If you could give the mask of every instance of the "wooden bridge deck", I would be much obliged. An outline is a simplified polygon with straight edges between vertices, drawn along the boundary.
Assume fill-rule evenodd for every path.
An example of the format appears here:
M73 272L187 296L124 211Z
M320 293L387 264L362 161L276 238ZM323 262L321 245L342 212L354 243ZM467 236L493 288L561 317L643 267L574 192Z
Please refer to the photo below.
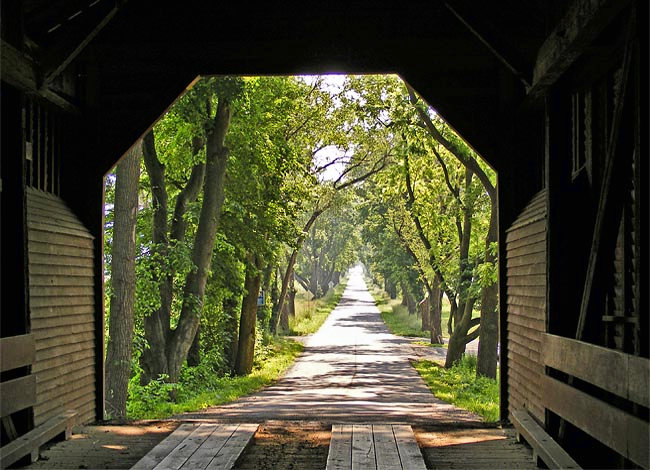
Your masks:
M132 467L133 470L148 470L155 469L228 470L232 468L253 437L259 425L255 424L247 424L185 423L180 426Z
M411 427L407 425L356 425L333 425L326 470L348 470L352 469L377 470L426 470L425 464Z

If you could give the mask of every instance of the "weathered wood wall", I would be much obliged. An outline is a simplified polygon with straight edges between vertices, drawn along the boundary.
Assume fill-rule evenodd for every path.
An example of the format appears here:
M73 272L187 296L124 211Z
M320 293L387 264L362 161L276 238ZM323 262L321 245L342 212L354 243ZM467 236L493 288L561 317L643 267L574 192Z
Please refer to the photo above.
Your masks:
M38 425L61 411L76 410L78 422L89 422L95 418L95 336L93 258L93 238L59 197L31 188L27 188L27 211L30 309L31 313L31 328L36 342L36 356L32 371L36 378L36 404L34 408L34 425Z
M546 192L542 191L536 194L507 232L507 277L508 291L507 300L508 318L507 325L509 342L508 361L509 412L524 408L544 424L544 409L541 397L541 385L544 374L544 367L540 359L541 336L545 332L546 318L546 235L547 228L546 209Z

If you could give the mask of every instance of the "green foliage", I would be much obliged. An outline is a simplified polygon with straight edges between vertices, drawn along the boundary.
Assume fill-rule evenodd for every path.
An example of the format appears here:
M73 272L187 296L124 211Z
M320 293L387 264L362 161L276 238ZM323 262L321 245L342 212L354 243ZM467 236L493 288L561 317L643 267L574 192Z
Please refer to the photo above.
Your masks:
M127 414L130 419L158 419L167 418L180 413L199 410L211 406L228 403L274 382L283 374L302 350L302 344L292 341L279 339L265 346L260 354L256 357L253 371L249 376L240 377L218 376L207 363L203 363L196 367L184 367L178 384L166 383L163 376L143 387L139 383L139 374L135 374L131 379L129 385L129 401L127 405Z
M415 367L435 396L445 401L478 414L487 422L494 422L499 420L499 391L498 380L490 379L483 377L476 378L476 356L465 355L461 361L449 369L444 368L435 362L426 360L416 362Z

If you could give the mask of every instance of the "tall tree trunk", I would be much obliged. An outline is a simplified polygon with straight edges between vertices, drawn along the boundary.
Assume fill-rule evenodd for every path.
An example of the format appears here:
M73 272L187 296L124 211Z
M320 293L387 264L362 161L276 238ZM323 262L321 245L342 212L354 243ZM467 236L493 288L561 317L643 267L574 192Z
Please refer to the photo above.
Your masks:
M401 299L401 306L408 306L408 297L409 295L407 290L403 281L400 281ZM409 309L409 313L411 313L410 311Z
M174 271L166 263L170 240L167 235L168 225L168 197L166 189L164 167L159 161L156 153L154 133L152 129L143 139L142 152L145 165L151 184L153 208L153 234L152 241L158 261L159 270L154 270L153 277L159 284L160 307L144 319L145 334L149 347L141 352L140 363L142 368L141 383L145 384L163 374L168 375L167 345L171 332L170 325ZM177 197L170 231L172 240L179 242L184 241L186 226L184 216L189 202L193 201L197 198L204 180L205 164L198 164L193 167L189 181ZM196 155L201 150L204 144L201 139L193 139L193 150ZM165 273L162 277L158 277L157 271Z
M106 357L106 400L107 410L111 417L122 419L126 417L126 405L131 366L131 362L134 328L135 266L136 241L135 236L138 207L138 195L141 155L141 142L138 142L127 154L118 165L116 171L113 235L111 270L112 293L110 304L109 338Z
M261 264L258 259L251 259L247 265L246 270L245 283L244 287L246 292L242 302L237 355L235 363L235 373L238 375L248 375L252 370L254 356L255 338L255 331L257 316L257 300L261 283L262 275L260 268Z
M224 144L230 122L231 108L229 101L220 97L213 125L207 131L205 179L203 189L203 201L192 253L192 262L197 267L186 276L182 305L177 327L171 334L167 350L170 382L177 382L182 366L198 328L210 263L224 199L225 176L228 151Z
M422 331L430 331L431 327L430 304L431 300L430 295L430 291L428 296L420 303L421 323L421 327ZM428 287L426 291L429 291Z
M201 360L200 347L201 327L199 322L197 330L188 352L187 358L187 362L188 366L195 367L199 365Z
M278 301L278 313L275 319L271 324L271 332L275 334L277 333L286 297L290 279L292 277L294 268L298 255L300 249L305 239L307 234L315 222L319 215L323 213L326 208L315 210L305 225L302 232L297 241L296 245L293 250L287 264L287 268L283 277L282 285Z
M431 344L443 344L443 339L441 321L441 290L438 282L435 281L429 292L429 304L431 323L430 327L431 335Z
M239 302L237 298L233 296L229 296L222 301L223 309L227 319L226 326L226 334L227 339L225 343L224 354L227 366L230 371L234 372L238 346L238 332L239 328L237 307L239 306Z
M498 332L497 298L498 294L498 283L494 282L488 286L483 287L481 295L481 316L480 324L481 332L479 338L477 366L477 376L485 376L491 378L496 379ZM490 222L488 232L486 239L486 250L485 261L494 264L496 263L496 256L490 246L497 241L497 225L496 208L492 204L491 211Z

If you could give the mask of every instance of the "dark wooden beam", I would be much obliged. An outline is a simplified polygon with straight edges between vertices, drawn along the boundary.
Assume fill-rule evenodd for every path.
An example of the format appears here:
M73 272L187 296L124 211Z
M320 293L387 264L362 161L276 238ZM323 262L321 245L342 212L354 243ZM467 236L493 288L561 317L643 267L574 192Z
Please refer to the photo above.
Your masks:
M539 50L533 72L532 86L528 92L528 99L536 100L544 95L547 89L552 86L577 59L605 27L624 9L630 5L631 0L577 0L572 6L548 37Z
M461 12L456 2L448 1L445 6L490 52L494 56L509 70L511 71L524 86L528 90L531 86L531 81L529 68L524 62L522 58L516 53L502 40L492 34L488 33L485 25L479 26L479 21L475 18L470 18L470 14L465 11Z
M47 87L39 87L39 68L36 62L31 58L24 54L3 40L1 42L0 56L2 57L1 80L28 94L37 95L68 112L78 115L81 114L79 108Z
M77 46L73 48L70 52L66 53L60 62L50 68L45 72L44 85L46 87L60 74L65 70L68 66L86 47L97 35L111 20L120 9L116 6L102 19L98 25L94 28L81 40Z

